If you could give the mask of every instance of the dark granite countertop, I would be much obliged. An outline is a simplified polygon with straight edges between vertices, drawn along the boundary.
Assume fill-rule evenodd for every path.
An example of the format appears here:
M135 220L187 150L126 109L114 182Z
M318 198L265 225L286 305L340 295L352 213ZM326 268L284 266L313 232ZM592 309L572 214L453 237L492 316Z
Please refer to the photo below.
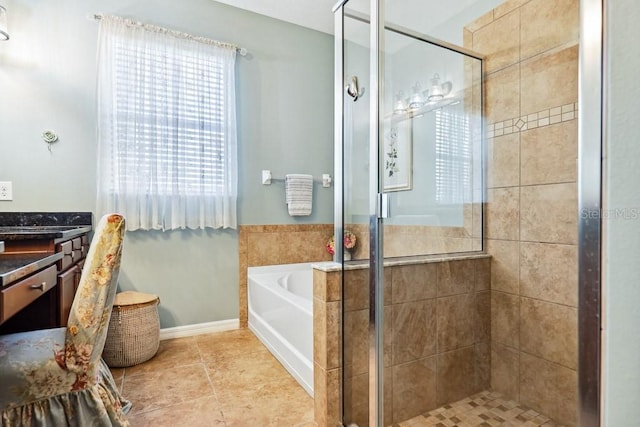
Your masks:
M0 242L5 241L8 248L11 241L31 239L53 239L56 243L92 231L92 212L0 212ZM52 254L44 253L14 253L6 252L0 254L0 288L55 263L65 255L61 252Z
M0 212L0 226L71 226L92 225L92 212Z
M85 226L0 226L0 239L5 241L16 240L39 239L68 239L91 231L91 225L87 225Z
M65 240L91 231L92 227L92 216L91 212L0 212L0 241L36 239L58 239Z
M0 254L0 287L3 287L43 268L53 264L64 257L62 252L52 254L33 253L25 254L18 254L6 253Z

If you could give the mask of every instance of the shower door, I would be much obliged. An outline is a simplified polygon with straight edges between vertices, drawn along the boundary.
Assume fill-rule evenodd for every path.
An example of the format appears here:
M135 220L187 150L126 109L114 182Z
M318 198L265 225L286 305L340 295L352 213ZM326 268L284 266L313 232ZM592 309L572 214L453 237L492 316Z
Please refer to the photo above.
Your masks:
M380 251L381 223L378 218L378 155L376 139L377 128L371 129L378 120L371 120L372 108L377 108L377 76L371 76L372 60L369 0L349 0L335 11L336 28L336 103L335 136L336 170L342 170L342 194L336 198L336 253L343 262L342 323L342 421L344 425L355 424L359 426L369 425L370 410L376 411L374 417L383 416L382 410L378 411L378 390L382 382L377 378L380 373L381 341L378 327L383 321L379 311L378 290L381 283ZM348 231L356 236L356 246L350 250L344 246L343 234ZM353 265L357 264L359 268L350 269L347 264Z
M394 425L487 388L560 424L578 426L577 405L598 406L598 285L597 252L584 250L590 231L600 224L585 218L576 206L598 199L585 183L597 188L598 151L578 151L586 137L584 113L599 111L597 86L579 88L579 71L585 76L598 68L600 57L589 49L591 22L599 22L599 2L555 1L452 0L444 7L436 1L345 0L336 7L336 170L342 172L342 192L336 200L338 238L347 228L357 236L357 246L344 254L342 308L342 423L363 426ZM441 285L440 277L451 277L438 263L435 276L424 266L432 262L454 265L450 253L466 252L465 258L487 256L490 272L469 268L465 275L483 278L484 284L453 289ZM442 379L455 376L456 393L448 393ZM467 387L466 378L478 377L482 376L481 387ZM576 170L576 158L582 157L591 167ZM469 369L460 369L451 361L458 356ZM583 419L597 419L596 413L582 413ZM468 324L483 326L469 332ZM486 156L486 181L482 161Z
M393 274L397 265L424 265L426 255L482 251L482 162L482 62L478 56L457 46L438 41L382 17L386 14L394 17L393 2L361 0L348 0L336 6L336 171L341 170L342 193L336 197L336 252L343 263L342 352L342 421L344 425L379 426L402 422L433 408L435 393L422 387L422 377L436 359L435 330L426 320L435 318L436 298L402 295L405 290L393 286ZM355 247L349 248L352 236L356 237ZM415 319L425 324L415 326Z

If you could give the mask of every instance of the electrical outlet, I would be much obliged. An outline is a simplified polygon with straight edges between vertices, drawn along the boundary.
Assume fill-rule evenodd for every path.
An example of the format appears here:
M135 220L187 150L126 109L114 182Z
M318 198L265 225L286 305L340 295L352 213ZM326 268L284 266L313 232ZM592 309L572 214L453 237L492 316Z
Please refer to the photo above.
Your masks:
M9 201L13 200L12 182L10 181L0 181L0 201Z

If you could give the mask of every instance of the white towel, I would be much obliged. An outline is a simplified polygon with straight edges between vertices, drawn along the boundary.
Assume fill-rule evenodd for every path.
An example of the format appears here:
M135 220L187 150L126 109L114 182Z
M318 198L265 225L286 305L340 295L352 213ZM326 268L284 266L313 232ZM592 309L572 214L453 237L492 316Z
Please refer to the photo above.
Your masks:
M311 214L312 210L313 179L312 175L300 174L287 174L285 177L285 192L286 202L288 206L288 212L290 216L307 216Z

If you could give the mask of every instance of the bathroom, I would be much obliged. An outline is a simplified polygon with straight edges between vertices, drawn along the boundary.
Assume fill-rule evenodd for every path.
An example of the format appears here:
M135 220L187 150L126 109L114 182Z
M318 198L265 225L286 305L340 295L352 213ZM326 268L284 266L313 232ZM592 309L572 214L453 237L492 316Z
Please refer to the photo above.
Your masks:
M236 58L238 153L238 229L222 229L128 232L120 277L120 290L134 290L158 294L162 338L167 340L245 327L247 267L333 259L324 248L334 229L334 193L339 177L334 162L334 40L331 27L325 33L210 0L191 0L187 3L146 0L33 2L24 0L4 0L12 39L0 45L0 180L13 182L13 201L0 201L0 211L95 211L96 175L96 45L99 23L90 17L97 13L111 13L235 44L247 49L247 55ZM626 383L628 372L637 373L637 368L614 359L625 353L636 354L636 344L614 334L631 333L623 325L634 324L630 308L638 295L632 290L614 288L610 292L606 304L616 304L608 327L614 331L606 352L605 371L610 373L601 392L606 425L616 426L632 419L640 396L635 385ZM492 207L487 210L488 253L492 255L492 285L504 286L491 298L492 308L502 306L515 310L508 296L509 274L522 275L522 262L512 257L521 254L520 240L500 233L510 233L518 226L491 223ZM611 56L607 64L624 79L629 69L637 69L637 55L628 54L638 47L617 45L635 31L624 24L639 13L630 1L609 5ZM309 173L317 179L328 172L334 179L331 187L314 186L313 213L306 217L290 217L286 211L282 178L289 173ZM527 187L519 170L506 168L501 176L488 176L489 183L501 181L488 189L489 202L506 204L495 212L506 221L513 220L515 194L519 194L518 212L531 212L531 224L543 221L522 205ZM611 280L630 281L634 247L630 249L616 240L638 231L634 220L609 223L608 251ZM611 151L610 171L617 192L606 193L613 207L637 206L637 196L626 189L637 171L623 161L634 156L635 148L623 146L621 152ZM610 112L637 113L632 93L638 93L635 78L625 85L612 77ZM555 23L551 28L571 26L573 73L577 79L578 50L575 43L579 22L577 1L515 1L522 8L553 4L571 4L571 23ZM492 362L521 356L512 330L500 330L504 322L494 319L500 346L492 354ZM558 198L574 202L574 224L577 228L577 175L561 178ZM503 141L490 148L505 156L496 160L512 166L531 153L506 151L514 147ZM611 121L619 126L607 128L616 141L633 141L633 134L612 116ZM517 400L514 376L491 378L493 388L510 389ZM573 251L568 256L577 261L577 230L571 239L553 242ZM55 130L60 140L48 146L40 138L44 130ZM551 108L579 102L577 80L573 84L574 99L547 106ZM271 185L262 185L261 170L270 170L275 178ZM358 250L366 247L368 235L358 232ZM488 38L511 43L516 41L501 33ZM578 151L577 124L570 131ZM548 164L552 172L568 166ZM333 18L330 4L325 13L332 24ZM534 82L544 89L551 81ZM571 196L561 192L573 184ZM501 311L507 324L511 312ZM507 120L520 115L516 114L495 120ZM368 102L366 86L362 104ZM558 18L551 11L545 19ZM499 68L521 61L504 62ZM483 14L470 16L469 23ZM532 253L534 258L550 254ZM513 99L504 93L505 103ZM428 75L421 84L428 86Z

